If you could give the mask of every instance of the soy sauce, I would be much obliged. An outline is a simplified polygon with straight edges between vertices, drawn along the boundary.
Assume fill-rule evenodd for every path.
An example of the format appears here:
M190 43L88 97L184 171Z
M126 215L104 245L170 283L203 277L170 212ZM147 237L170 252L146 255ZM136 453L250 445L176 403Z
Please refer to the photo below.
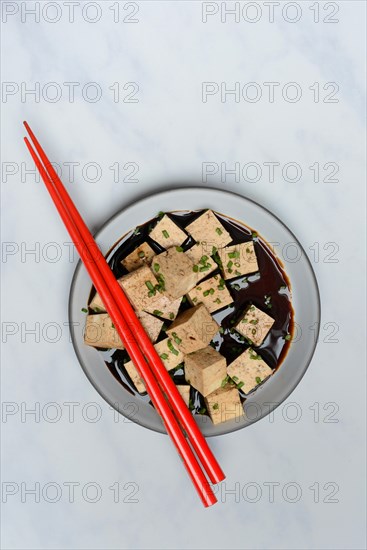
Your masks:
M272 317L275 322L261 346L256 348L256 352L274 371L280 366L285 357L290 345L289 336L293 334L294 318L291 302L290 282L280 262L273 253L269 245L251 229L232 219L216 213L217 217L233 239L230 245L253 241L259 268L258 272L247 276L242 276L226 281L228 289L234 300L232 304L212 314L214 318L222 328L223 333L217 333L211 344L230 363L250 346L233 328L243 314L248 305L252 304ZM109 253L107 260L115 276L119 278L128 273L120 262L137 247L144 242L148 243L157 254L165 250L149 237L149 233L161 217L157 216L123 237ZM146 401L150 401L149 396L138 394L124 366L130 358L125 350L99 350L110 371L129 392ZM180 212L168 213L172 220L183 229L202 214L204 210L194 212ZM194 413L206 414L204 399L198 391L191 387L190 396L190 407ZM182 365L169 373L176 384L186 384ZM185 251L196 242L189 236L182 246ZM192 306L187 301L181 304L179 313ZM162 330L157 341L165 339L166 335ZM206 278L212 277L220 271L219 266L216 271L210 273ZM166 320L163 328L168 328L171 322ZM240 391L241 401L247 397ZM92 289L90 299L96 292Z

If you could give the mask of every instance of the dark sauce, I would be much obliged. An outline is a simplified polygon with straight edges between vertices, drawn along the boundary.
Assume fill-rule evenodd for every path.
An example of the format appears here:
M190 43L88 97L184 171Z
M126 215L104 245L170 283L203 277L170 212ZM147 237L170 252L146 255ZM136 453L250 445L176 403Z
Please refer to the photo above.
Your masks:
M288 352L290 341L284 337L293 334L293 310L291 302L290 282L280 262L275 256L267 243L249 228L236 221L216 213L221 222L233 238L232 245L253 240L259 268L259 272L226 281L227 287L234 300L232 304L212 314L214 318L223 329L223 333L218 333L210 344L224 356L229 364L249 347L249 343L238 334L233 328L248 305L252 304L270 315L275 321L264 342L255 350L274 371L279 367ZM128 273L120 262L143 242L147 242L157 254L165 250L149 237L149 233L160 218L157 216L123 237L108 254L108 262L116 277L119 278ZM123 365L130 359L125 350L100 350L107 367L120 383L131 393L146 401L150 401L149 395L138 394ZM177 212L168 214L182 230L205 211L201 210L196 212ZM190 398L190 407L194 413L206 414L204 399L198 391L191 387ZM169 372L176 384L186 384L182 365ZM195 241L189 235L183 246L184 250L191 248ZM181 304L179 313L191 307L187 301ZM163 340L166 336L163 329L157 341ZM220 272L219 266L216 271L209 274L209 278ZM166 320L162 329L168 328L171 322ZM241 401L247 397L240 391ZM92 288L90 300L96 291Z

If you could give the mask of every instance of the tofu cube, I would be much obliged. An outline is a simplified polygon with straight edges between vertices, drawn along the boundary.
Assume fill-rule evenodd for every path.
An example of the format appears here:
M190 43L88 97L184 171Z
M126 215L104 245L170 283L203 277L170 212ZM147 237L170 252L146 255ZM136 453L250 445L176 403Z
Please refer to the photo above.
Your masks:
M226 359L219 353L210 346L208 346L191 353L190 353L185 356L185 377L186 381L201 393L204 397L211 393L216 389L220 387L227 375L226 368Z
M222 268L224 279L230 279L248 274L253 273L259 270L253 241L250 242L242 243L231 246L228 246L218 251L219 256L222 263Z
M146 241L141 244L135 250L126 256L121 262L124 267L130 272L135 270L144 265L150 265L152 262L152 260L156 253L150 246Z
M233 361L227 368L227 373L237 385L241 385L241 389L244 393L248 393L269 376L272 374L272 370L262 359L259 355L250 348L249 348Z
M156 342L164 324L162 320L155 317L143 311L141 312L137 312L137 316L141 323L145 331L148 335L152 343Z
M143 380L140 376L137 369L132 361L129 361L124 364L124 366L132 382L139 393L144 393L146 392L146 388Z
M187 407L189 407L190 397L190 386L188 385L177 385L177 388L185 403Z
M162 361L167 371L169 371L177 367L184 360L184 356L182 352L171 338L166 338L158 343L154 346Z
M168 216L164 215L151 232L149 236L163 247L167 249L174 246L180 246L188 237L186 233Z
M158 278L161 277L163 281L165 292L170 299L174 300L184 295L196 285L196 276L193 263L187 255L178 251L174 246L166 251L156 256L153 263L153 268Z
M225 386L217 389L205 397L205 401L206 407L212 421L216 425L231 420L239 421L244 415L243 407L241 403L238 391L235 387L227 383Z
M150 268L145 265L118 279L118 282L124 291L135 310L140 311L145 310L147 307L152 306L159 296L159 292L155 289L158 282ZM90 306L93 310L98 312L106 310L98 292L91 301Z
M99 348L107 348L124 349L124 346L110 317L106 312L101 314L91 315L87 316L84 334L84 342L88 345ZM152 342L156 341L163 325L163 321L144 312L139 312L137 315L142 325Z
M252 342L256 346L260 346L264 340L274 323L274 319L253 305L251 305L246 310L244 315L234 328L243 336Z
M194 265L198 266L196 273L196 278L197 282L198 282L207 276L218 268L218 264L211 258L208 252L208 247L200 243L196 243L189 249L184 253L190 258ZM210 254L212 251L210 249Z
M171 300L164 292L158 295L155 299L151 304L146 307L146 311L167 320L173 320L177 317L178 311L182 301L182 297L175 300Z
M114 326L110 317L106 312L101 314L91 315L87 315L84 333L84 343L90 346L98 348L104 348L111 349L109 348L124 349L123 344Z
M193 352L207 346L219 329L219 325L211 316L204 304L200 304L181 313L172 324L166 332L169 337L173 340L178 348L185 354Z
M180 305L181 305L182 297L176 300L172 300L164 291L160 292L156 289L158 282L149 266L143 266L117 280L123 289L133 307L137 311L143 311L156 315L165 319L174 320L177 316ZM98 293L97 292L90 303L90 307L97 312L106 312L105 307Z
M158 282L150 268L147 266L143 266L138 269L120 278L119 283L124 291L135 310L140 311L149 309L151 312L151 308L155 306L156 301L159 300L160 294L156 288L158 284Z
M226 286L221 276L216 275L202 282L190 291L187 296L191 304L195 305L202 303L205 305L209 312L214 312L228 305L234 301Z
M167 338L154 346L162 361L167 371L169 371L177 367L182 362L184 357L182 353L171 339ZM132 360L124 364L124 365L131 379L139 393L143 393L147 391L144 382L140 376Z
M232 237L217 218L212 210L207 210L194 221L185 228L188 233L198 242L205 245L211 251L213 246L219 249L227 245L232 241Z

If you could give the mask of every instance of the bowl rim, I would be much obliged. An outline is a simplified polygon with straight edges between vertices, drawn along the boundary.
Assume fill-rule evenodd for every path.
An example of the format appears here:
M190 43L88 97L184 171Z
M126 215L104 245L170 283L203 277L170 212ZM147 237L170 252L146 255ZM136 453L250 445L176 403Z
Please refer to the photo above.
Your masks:
M316 301L317 309L316 313L317 321L317 330L314 331L315 336L314 343L310 354L301 374L297 380L291 384L290 388L279 401L275 403L273 407L267 412L254 419L250 419L246 425L234 425L230 430L220 429L214 434L205 434L205 437L214 437L229 434L250 426L267 416L285 402L297 387L305 375L310 365L315 353L319 339L321 312L321 300L319 287L315 273L309 258L304 248L290 228L275 214L266 207L254 200L237 192L224 190L213 187L194 185L189 186L178 186L143 195L134 199L110 216L93 234L94 239L98 241L99 236L109 224L131 207L140 202L147 200L153 196L166 195L179 191L196 191L200 190L213 191L244 199L259 208L263 210L273 218L292 236L299 247L304 257L310 272L316 293ZM112 407L123 416L129 420L145 428L158 433L168 435L162 423L161 429L146 424L135 417L131 418L116 406L94 381L84 363L84 359L80 355L73 326L69 321L69 327L72 344L79 363L85 375L94 388L103 399ZM68 304L68 316L70 322L72 317L72 306L75 290L75 286L78 275L83 266L81 259L79 259L73 274L70 286ZM109 254L119 241L111 245L105 255ZM226 426L225 422L217 426Z

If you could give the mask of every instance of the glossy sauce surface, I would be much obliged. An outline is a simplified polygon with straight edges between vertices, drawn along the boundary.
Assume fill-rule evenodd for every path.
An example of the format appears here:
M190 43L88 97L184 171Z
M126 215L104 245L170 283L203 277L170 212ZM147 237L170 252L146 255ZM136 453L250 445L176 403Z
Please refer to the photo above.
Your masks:
M288 350L290 343L285 337L293 334L293 311L290 298L291 297L289 280L281 265L272 252L270 246L250 229L238 222L216 213L221 222L233 239L232 244L254 241L259 271L253 274L226 281L226 285L234 300L232 304L214 313L213 317L223 329L224 333L217 333L212 344L227 360L227 365L250 346L232 327L236 324L249 304L253 304L276 320L261 346L255 350L273 370L279 367ZM129 234L120 241L108 257L108 261L117 279L128 273L120 262L145 240L158 254L165 249L149 238L149 233L160 218L156 217ZM130 359L126 351L120 350L101 351L104 361L112 373L127 390L145 400L149 400L149 396L138 394L124 367L124 363ZM183 229L201 214L204 210L195 212L175 212L168 215ZM191 387L190 406L194 413L206 414L203 396ZM179 367L170 373L176 384L186 384L183 369ZM184 250L189 249L195 241L189 236L183 245ZM187 301L180 306L179 312L192 307ZM162 330L158 341L167 337ZM208 274L207 279L220 271L219 266L217 271ZM168 328L171 322L165 321L164 328ZM247 397L240 391L241 401ZM96 292L92 288L91 297Z

